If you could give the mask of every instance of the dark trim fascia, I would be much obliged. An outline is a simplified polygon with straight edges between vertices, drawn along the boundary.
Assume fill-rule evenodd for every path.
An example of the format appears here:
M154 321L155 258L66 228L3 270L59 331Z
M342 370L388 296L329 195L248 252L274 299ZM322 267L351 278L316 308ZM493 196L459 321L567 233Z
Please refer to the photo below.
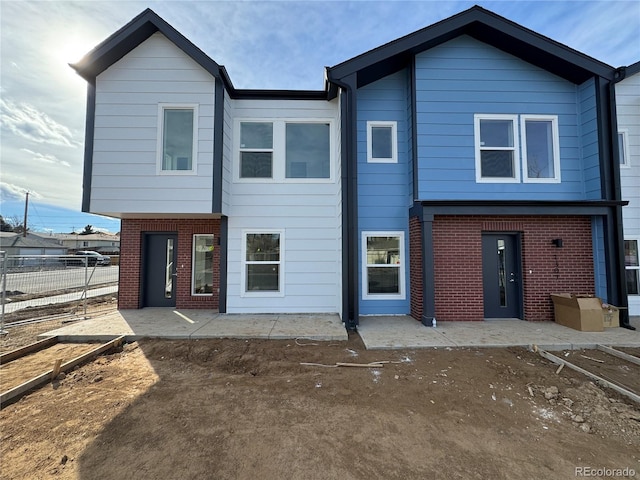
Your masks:
M412 177L413 194L412 199L414 200L419 197L419 173L418 169L419 165L418 144L417 107L416 77L415 58L413 56L411 60L410 75L411 101L411 115L412 133L411 137L412 147L412 157L410 160L412 163L412 169L413 173Z
M323 90L318 91L312 90L260 90L246 89L240 90L234 89L229 91L230 97L234 99L270 100L328 100L328 92Z
M92 81L101 73L138 46L156 32L160 32L213 76L219 77L220 73L219 65L189 40L153 11L148 8L93 49L78 62L70 65L77 73L88 81Z
M408 57L431 48L461 35L466 34L578 84L583 82L595 74L608 78L613 76L614 68L606 64L476 5L469 9L418 31L393 41L329 68L333 78L339 79L355 73L368 71L369 82L390 74L390 69L397 69L397 62L406 62Z
M537 201L517 200L513 201L505 200L435 200L431 201L416 201L409 214L416 214L416 209L422 208L424 215L589 215L606 215L610 213L612 208L628 205L628 201L608 201L604 200L582 201Z
M212 213L222 213L223 168L223 145L224 123L224 88L223 81L219 78L215 79L214 119L213 170Z
M616 198L613 179L614 175L612 165L612 142L617 143L617 134L613 140L612 118L609 83L597 76L594 80L597 121L598 148L601 190L601 198L606 200L619 199L619 194Z
M92 179L93 152L94 144L95 107L96 105L96 91L95 82L88 82L87 87L86 116L85 129L84 155L83 178L82 190L83 188L81 210L86 213L90 213L90 203Z
M605 249L605 256L608 270L607 295L609 302L620 307L619 317L620 325L629 328L628 294L627 289L624 243L624 231L622 207L618 205L612 214L606 218L605 235L609 248ZM605 91L603 85L602 100L606 99L608 103L606 109L609 115L608 132L611 141L608 160L610 166L608 170L611 187L612 199L618 201L622 200L622 186L620 173L618 135L617 112L615 86L614 82L607 82ZM603 160L607 158L602 156Z
M637 62L631 65L624 67L624 74L623 78L629 77L634 75L640 73L640 61Z
M227 309L227 273L228 251L228 217L222 216L220 219L220 255L219 278L219 292L218 307L219 313L226 313Z
M338 84L341 89L341 145L342 233L342 318L347 330L355 330L359 323L358 252L357 155L357 151L356 76L352 75Z

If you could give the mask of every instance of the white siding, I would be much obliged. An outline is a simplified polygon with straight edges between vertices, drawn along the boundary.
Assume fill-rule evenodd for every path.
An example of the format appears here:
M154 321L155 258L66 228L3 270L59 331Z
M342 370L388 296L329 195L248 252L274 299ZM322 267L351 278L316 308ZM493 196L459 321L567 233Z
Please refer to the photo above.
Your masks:
M160 33L156 33L97 77L93 162L90 212L116 215L179 213L212 213L213 138L214 118L214 78L200 66ZM162 103L198 104L197 170L195 175L157 175L158 106Z
M620 167L622 194L623 200L628 200L630 205L623 207L624 234L626 239L635 239L640 241L640 73L623 80L616 85L616 96L618 129L627 131L627 138L629 167ZM640 296L629 295L629 315L640 315Z
M233 104L233 129L237 119L329 119L331 123L333 182L298 182L290 180L281 183L267 182L242 183L233 178L233 163L237 161L238 151L232 148L230 152L231 160L225 170L231 181L229 195L227 309L228 313L296 313L341 312L341 211L338 101L307 101L235 100ZM284 230L282 267L284 274L284 297L265 297L242 296L242 264L241 253L243 231L260 230Z

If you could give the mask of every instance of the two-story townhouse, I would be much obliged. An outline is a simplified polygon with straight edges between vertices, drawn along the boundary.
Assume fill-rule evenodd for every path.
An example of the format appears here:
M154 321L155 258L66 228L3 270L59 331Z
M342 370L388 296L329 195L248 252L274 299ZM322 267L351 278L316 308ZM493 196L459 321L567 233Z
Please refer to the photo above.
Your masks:
M640 315L640 170L640 61L629 66L619 69L615 85L615 94L618 129L618 141L622 198L630 203L623 208L625 248L626 288L628 296L629 315Z
M145 11L73 66L88 82L83 211L122 218L119 308L169 306L218 309L223 312L338 312L349 329L357 327L360 315L411 315L430 325L432 320L480 320L490 318L553 319L551 292L595 293L615 305L626 306L622 219L612 85L616 71L609 66L481 8L474 8L328 69L325 91L235 90L225 70L149 9Z
M225 312L339 312L341 288L340 144L338 100L329 101L327 91L260 91L235 89L226 71L151 10L146 10L91 51L73 67L88 83L83 200L83 211L121 218L121 241L119 309L161 306L184 308L208 308Z
M352 208L343 215L350 227L346 241L345 304L350 305L349 321L357 324L359 316L409 314L429 325L435 320L478 320L496 318L553 320L552 292L595 294L613 304L625 307L621 207L618 173L611 92L614 68L477 6L328 69L328 80L342 88L343 122L343 154L349 173L343 187ZM623 309L621 322L628 323Z

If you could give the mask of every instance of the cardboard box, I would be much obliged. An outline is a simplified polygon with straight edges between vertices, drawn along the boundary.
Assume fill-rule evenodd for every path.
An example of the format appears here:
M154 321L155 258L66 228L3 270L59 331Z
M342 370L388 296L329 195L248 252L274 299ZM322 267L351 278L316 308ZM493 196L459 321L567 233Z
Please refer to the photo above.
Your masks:
M619 308L615 306L609 304L603 303L602 306L604 315L603 320L605 328L619 327Z
M574 295L565 293L551 295L554 305L555 319L556 323L581 331L600 332L604 331L604 312L601 301L598 297L583 295Z

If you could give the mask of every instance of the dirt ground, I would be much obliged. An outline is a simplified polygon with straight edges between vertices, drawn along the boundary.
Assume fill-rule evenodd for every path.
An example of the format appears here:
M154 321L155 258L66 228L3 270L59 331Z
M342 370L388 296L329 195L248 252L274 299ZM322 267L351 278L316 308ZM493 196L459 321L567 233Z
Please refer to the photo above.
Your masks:
M443 349L367 351L356 333L347 342L335 343L302 341L226 340L173 341L145 340L125 346L67 373L59 382L42 387L0 411L0 479L266 479L553 479L576 478L576 467L596 469L627 469L628 478L640 478L640 407L566 368L556 375L557 366L526 349ZM302 362L333 365L337 362L366 363L373 361L391 362L375 368L306 366ZM568 359L596 363L579 355L600 359L599 352L567 352ZM622 361L606 359L625 375L630 367ZM591 478L612 478L610 470Z

